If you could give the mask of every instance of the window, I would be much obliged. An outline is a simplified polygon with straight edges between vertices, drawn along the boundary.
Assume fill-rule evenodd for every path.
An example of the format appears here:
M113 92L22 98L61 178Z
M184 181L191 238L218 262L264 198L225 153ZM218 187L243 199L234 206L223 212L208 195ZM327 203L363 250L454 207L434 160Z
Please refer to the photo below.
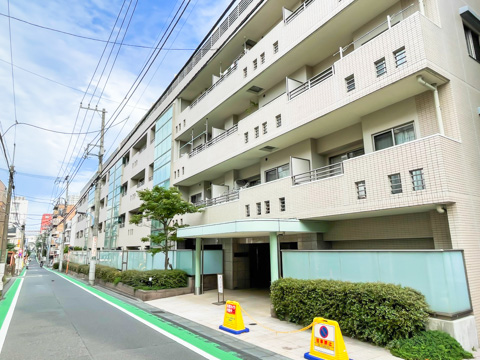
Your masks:
M244 78L246 78L248 73L248 72L247 68L244 68L243 70L243 74Z
M366 188L365 181L360 181L355 183L357 191L357 198L360 199L366 199Z
M184 167L182 167L182 175L184 175Z
M260 60L261 64L264 64L265 62L265 53L261 53L263 54L260 54Z
M423 172L423 169L417 169L415 170L411 170L410 173L412 179L413 189L415 191L424 190L425 188L425 184Z
M413 122L408 124L393 128L381 133L377 134L373 136L374 140L374 149L375 151L387 148L392 146L397 145L411 141L415 139L415 134Z
M256 70L257 68L257 59L254 59L253 62L253 69Z
M353 150L346 153L339 154L331 157L329 157L329 164L331 165L343 162L345 160L359 156L364 155L364 150L365 149L361 148L359 149Z
M267 134L267 122L264 122L262 125L262 131L264 135Z
M245 132L244 135L244 142L247 143L248 143L249 137L248 136L248 132Z
M265 208L265 213L268 214L270 213L270 201L266 201L264 202Z
M473 30L468 27L464 25L464 29L467 46L467 48L469 56L477 60L478 61L480 61L480 39L479 34L473 31Z
M379 77L387 73L385 58L383 58L375 62L376 73L377 77Z
M397 50L393 53L394 55L396 66L397 67L398 67L406 63L407 62L406 58L406 54L405 47L403 47Z
M278 53L279 47L278 41L274 42L273 46L273 50L274 54Z
M186 127L186 119L184 119L183 122L184 127Z
M280 114L276 116L276 126L279 127L282 125L282 121L281 114Z
M289 164L285 164L276 168L268 170L265 173L266 182L267 182L283 178L289 176L290 174Z
M402 188L401 177L399 173L397 173L388 176L390 182L391 192L393 194L398 194L403 192Z
M259 127L256 127L254 128L255 138L257 138L259 137Z
M261 203L259 202L260 203L256 203L256 207L257 215L261 215Z
M198 194L193 195L190 197L190 201L192 204L196 204L201 202L200 201L202 200L202 193L198 193Z
M249 205L245 205L245 211L246 217L250 217L250 207Z
M182 123L178 124L179 130L180 132L181 130L181 124Z
M279 198L280 211L282 212L286 211L286 206L285 197L280 197L282 198Z
M346 78L345 79L347 90L347 92L349 92L355 89L355 81L354 76L353 74Z

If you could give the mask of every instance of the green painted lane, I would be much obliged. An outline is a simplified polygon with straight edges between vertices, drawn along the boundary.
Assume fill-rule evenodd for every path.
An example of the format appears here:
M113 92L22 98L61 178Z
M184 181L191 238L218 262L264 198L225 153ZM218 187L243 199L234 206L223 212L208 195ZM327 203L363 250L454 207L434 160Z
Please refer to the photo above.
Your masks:
M17 292L19 286L21 281L21 278L16 278L13 283L10 287L7 292L3 297L3 298L0 302L0 328L2 327L8 312L11 306L14 297ZM24 276L24 275L26 271L24 268L20 276Z
M64 278L74 283L78 286L119 307L132 314L157 327L211 355L223 360L242 360L236 352L228 352L220 349L218 344L213 343L187 330L174 325L145 311L105 293L70 276L47 269Z

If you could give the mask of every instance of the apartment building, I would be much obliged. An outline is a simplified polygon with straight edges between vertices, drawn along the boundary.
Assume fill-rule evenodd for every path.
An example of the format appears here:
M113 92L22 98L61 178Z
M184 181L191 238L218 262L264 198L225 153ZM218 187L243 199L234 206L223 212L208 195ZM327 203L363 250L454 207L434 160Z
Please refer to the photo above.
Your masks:
M137 190L157 184L177 186L188 201L205 206L203 213L183 215L178 221L191 226L179 230L179 235L187 239L185 247L221 248L224 252L223 266L226 288L266 287L280 275L282 269L280 250L462 250L473 314L480 310L480 226L475 216L480 210L480 141L480 4L473 0L242 0L232 11L218 22L164 93L107 162L102 179L99 248L141 248L140 238L149 233L151 227L129 225L129 217L139 209ZM93 212L92 186L87 184L79 211ZM477 331L480 322L476 315Z

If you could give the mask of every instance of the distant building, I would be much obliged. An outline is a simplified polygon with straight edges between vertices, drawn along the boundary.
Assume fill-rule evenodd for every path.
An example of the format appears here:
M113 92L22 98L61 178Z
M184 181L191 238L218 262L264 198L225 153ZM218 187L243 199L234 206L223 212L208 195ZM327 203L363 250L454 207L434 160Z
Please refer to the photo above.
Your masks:
M43 214L42 216L40 232L42 232L48 229L48 228L52 223L53 215L51 214Z

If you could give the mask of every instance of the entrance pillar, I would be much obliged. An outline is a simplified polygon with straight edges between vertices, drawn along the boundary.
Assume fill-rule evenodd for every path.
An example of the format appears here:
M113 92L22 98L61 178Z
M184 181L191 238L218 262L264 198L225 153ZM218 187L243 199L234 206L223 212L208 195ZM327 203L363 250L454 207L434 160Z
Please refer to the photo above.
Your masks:
M273 282L279 279L279 269L278 248L278 242L277 233L275 232L270 232L269 236L270 242L269 240L270 248L270 264L271 278L271 282Z
M195 253L195 289L194 294L196 295L200 295L201 293L201 245L202 239L200 238L196 238Z

